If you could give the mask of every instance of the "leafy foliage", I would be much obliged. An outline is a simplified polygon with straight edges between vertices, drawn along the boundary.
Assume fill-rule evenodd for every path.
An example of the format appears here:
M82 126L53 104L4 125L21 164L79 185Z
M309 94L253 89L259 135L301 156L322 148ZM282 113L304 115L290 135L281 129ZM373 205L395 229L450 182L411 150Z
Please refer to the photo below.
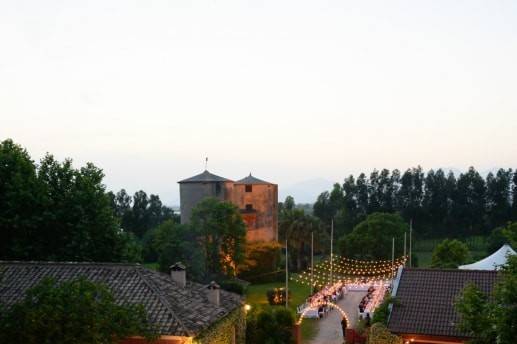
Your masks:
M246 342L250 344L285 344L294 343L293 331L294 321L292 313L288 310L284 308L270 309L272 308L267 308L250 312L247 317Z
M474 285L468 285L459 297L456 303L456 308L460 316L461 321L458 327L474 338L470 341L474 344L479 344L498 343L507 344L514 343L515 338L517 338L517 310L515 306L517 303L517 256L510 256L507 263L501 270L502 276L501 280L496 285L492 297L484 294Z
M303 209L296 208L292 196L289 201L293 204L289 207L284 207L279 214L279 239L281 243L287 239L288 244L289 266L292 271L300 271L306 268L310 262L311 233L314 233L314 242L315 250L320 250L328 235L322 230L321 223L316 217L305 213ZM288 199L286 199L286 204L288 203Z
M464 243L458 240L454 239L452 240L446 239L436 246L433 252L431 266L435 268L456 268L460 265L465 264L469 256L468 246Z
M136 335L144 336L149 339L156 338L156 333L147 320L144 308L140 305L117 306L111 293L105 286L91 282L85 279L80 279L64 282L60 285L51 279L45 279L34 287L28 290L25 299L0 315L0 342L6 344L13 343L40 344L38 343L68 344L117 343L120 339Z
M398 170L373 170L368 177L364 172L356 177L351 175L345 179L343 185L335 184L330 192L326 191L319 195L314 205L314 213L327 227L334 218L336 233L340 236L350 233L355 226L365 219L367 215L377 212L399 212L406 222L413 221L416 234L422 237L444 237L452 232L457 236L487 235L490 229L503 225L510 220L517 220L517 180L517 171L501 169L494 173L489 173L485 180L473 167L456 177L451 171L447 174L441 169L431 170L424 174L421 167L408 169L402 173Z
M388 295L383 300L383 301L378 307L375 311L373 316L372 319L372 324L379 323L381 323L387 326L387 324L390 312L390 305L397 304L397 299L393 297Z
M158 195L152 195L148 196L145 192L141 190L136 192L132 197L128 195L125 189L122 189L115 194L110 191L108 194L111 200L111 205L120 222L121 227L126 231L131 232L139 238L143 238L148 232L167 220L171 220L179 224L179 215L175 214L173 210L167 206L163 205Z
M339 239L339 247L342 255L359 259L390 259L392 251L392 238L395 237L396 244L395 251L395 256L401 256L403 253L403 236L408 227L400 215L396 214L382 213L373 213L355 227L351 233L346 235Z
M183 262L186 266L190 277L197 280L203 280L205 273L205 267L203 263L204 259L202 250L194 232L188 225L181 225L171 220L167 220L156 228L153 232L152 241L153 248L157 252L160 271L168 273L171 265L179 261Z
M368 344L403 344L403 339L395 335L390 332L385 325L379 322L372 325L368 333Z
M228 202L222 202L214 198L207 198L202 201L192 210L191 221L191 227L195 232L202 244L203 255L206 272L212 274L224 274L228 276L235 276L237 272L237 266L243 262L245 257L246 231L245 225L238 208L234 205Z
M37 168L26 151L8 139L0 143L0 259L66 260L77 261L117 261L133 259L135 254L129 252L124 245L128 241L119 227L118 222L110 206L110 200L102 183L104 173L90 162L79 169L73 168L71 159L60 162L56 161L52 155L47 154L41 161Z
M509 242L513 247L517 247L517 222L510 222L502 229L502 233L504 236Z
M281 256L281 245L276 242L256 242L252 243L247 243L246 248L245 259L239 268L239 277L245 280L254 281L257 277L269 275L272 275L271 272L277 271Z
M239 307L231 313L220 320L205 330L194 339L193 344L221 344L234 343L233 339L235 334L235 344L244 344L246 342L246 316L244 313L243 307Z

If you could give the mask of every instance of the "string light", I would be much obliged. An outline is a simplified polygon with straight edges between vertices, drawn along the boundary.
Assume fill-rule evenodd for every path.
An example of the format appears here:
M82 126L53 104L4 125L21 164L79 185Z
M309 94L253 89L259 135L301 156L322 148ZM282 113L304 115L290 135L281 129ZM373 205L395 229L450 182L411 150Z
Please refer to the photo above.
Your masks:
M403 256L398 258L393 261L382 260L378 261L373 261L357 260L333 255L333 262L332 267L333 277L331 281L329 274L331 270L330 258L316 265L311 275L310 269L299 274L290 279L306 285L311 285L311 280L313 280L313 286L317 286L321 287L333 284L340 281L348 283L367 283L380 280L388 280L392 278L399 267L405 264L408 256Z

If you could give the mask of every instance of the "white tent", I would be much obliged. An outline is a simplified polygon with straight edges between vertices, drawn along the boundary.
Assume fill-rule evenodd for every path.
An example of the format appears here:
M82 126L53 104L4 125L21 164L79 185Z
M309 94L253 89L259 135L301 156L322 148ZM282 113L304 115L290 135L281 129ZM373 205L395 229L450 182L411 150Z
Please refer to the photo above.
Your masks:
M477 262L471 264L459 266L459 269L474 270L495 270L499 269L499 267L507 262L507 255L515 255L516 253L507 243L498 250L491 255Z

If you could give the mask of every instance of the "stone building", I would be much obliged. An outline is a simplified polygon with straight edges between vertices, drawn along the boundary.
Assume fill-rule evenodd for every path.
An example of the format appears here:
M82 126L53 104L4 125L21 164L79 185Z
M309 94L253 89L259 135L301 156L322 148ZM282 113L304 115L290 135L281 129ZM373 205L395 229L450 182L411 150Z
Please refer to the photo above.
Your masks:
M154 344L245 344L245 312L243 300L240 295L223 290L214 282L207 285L197 283L187 279L187 272L181 262L171 266L169 274L160 273L137 264L74 262L26 262L0 261L0 304L8 309L25 298L26 292L47 277L51 277L59 283L84 278L92 282L101 283L107 286L112 294L116 303L125 305L132 304L142 305L150 322L158 332L159 337ZM122 340L119 344L151 344L141 337L130 337Z
M247 240L250 242L262 241L269 242L278 240L278 185L258 179L251 175L237 181L233 181L213 174L206 170L198 175L179 181L180 187L180 197L181 223L189 223L192 210L199 202L205 198L212 197L225 201L230 202L237 206L240 210L247 227Z

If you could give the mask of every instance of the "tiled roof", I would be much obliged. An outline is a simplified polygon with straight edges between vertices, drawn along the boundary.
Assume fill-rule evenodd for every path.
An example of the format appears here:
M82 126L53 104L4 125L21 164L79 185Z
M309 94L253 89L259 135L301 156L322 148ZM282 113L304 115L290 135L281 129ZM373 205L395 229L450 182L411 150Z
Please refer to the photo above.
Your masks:
M396 298L400 304L394 304L389 320L388 326L389 330L395 333L407 333L434 336L467 337L467 335L458 330L459 316L455 310L454 303L464 287L470 283L474 283L482 291L488 295L490 294L498 277L497 272L493 271L465 270L419 269L404 268L396 293Z
M70 280L80 277L84 277L91 281L104 283L109 287L113 294L117 303L122 304L142 304L145 308L152 323L158 326L161 335L194 336L241 305L240 295L220 290L220 307L210 303L207 298L207 286L189 281L185 288L181 288L166 274L147 269L137 264L89 263L47 262L16 262L0 261L0 303L9 306L21 300L24 296L25 292L46 277L52 277L58 281Z
M207 170L206 170L202 173L194 176L180 181L177 183L193 183L212 182L231 182L231 180L216 175L211 173Z
M272 184L268 182L257 178L251 175L251 172L248 176L234 183L237 184Z

